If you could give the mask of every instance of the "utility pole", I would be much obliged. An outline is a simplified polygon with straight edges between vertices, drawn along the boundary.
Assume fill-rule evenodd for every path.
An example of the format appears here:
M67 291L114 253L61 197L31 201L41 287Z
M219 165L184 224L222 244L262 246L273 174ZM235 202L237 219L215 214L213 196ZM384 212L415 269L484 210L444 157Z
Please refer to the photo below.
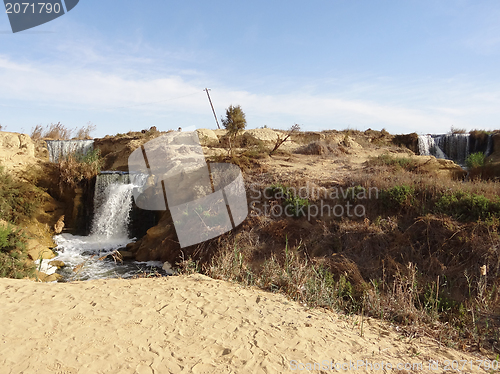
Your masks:
M206 88L203 90L206 91L211 107L217 124L218 128L219 130L220 128L216 114L209 94L210 89Z

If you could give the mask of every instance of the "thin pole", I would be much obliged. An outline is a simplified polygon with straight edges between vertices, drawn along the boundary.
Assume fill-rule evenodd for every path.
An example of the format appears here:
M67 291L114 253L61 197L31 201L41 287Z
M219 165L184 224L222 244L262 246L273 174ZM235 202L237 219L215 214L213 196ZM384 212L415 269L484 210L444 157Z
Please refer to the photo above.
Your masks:
M209 94L210 89L206 88L203 90L206 91L211 107L217 124L218 129L220 129L220 128L216 114Z

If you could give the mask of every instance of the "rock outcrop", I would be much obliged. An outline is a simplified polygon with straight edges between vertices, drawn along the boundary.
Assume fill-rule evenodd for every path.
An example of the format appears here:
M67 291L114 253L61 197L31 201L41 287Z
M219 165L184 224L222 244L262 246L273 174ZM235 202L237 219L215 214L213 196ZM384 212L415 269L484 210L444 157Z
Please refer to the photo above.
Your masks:
M43 245L38 241L34 239L29 239L26 244L29 258L34 261L41 259L51 259L55 257L56 256L54 252L49 248Z
M196 129L200 143L203 146L215 146L219 144L219 139L214 131L209 129Z
M0 132L0 164L8 170L10 171L19 172L24 170L31 165L35 164L37 160L35 157L35 144L28 135L8 132Z
M54 226L54 233L56 234L60 234L62 231L64 227L64 220L65 216L63 214L58 220Z
M438 175L449 178L454 179L459 179L464 178L468 173L461 167L451 160L442 159L438 159L433 156L414 156L419 164L419 168L420 172Z
M248 143L253 144L260 142L271 145L271 144L275 144L278 138L278 134L274 130L266 128L259 129L255 129L247 130L242 136Z
M126 250L132 253L137 261L167 261L173 264L179 261L179 257L181 252L173 222L169 211L164 211L161 216L160 220L157 225L149 229L144 237L136 242L127 245Z
M104 161L103 170L128 171L128 158L132 152L147 142L161 135L161 132L149 130L151 131L143 133L138 132L116 136L106 136L106 137L94 140L94 148L99 150Z

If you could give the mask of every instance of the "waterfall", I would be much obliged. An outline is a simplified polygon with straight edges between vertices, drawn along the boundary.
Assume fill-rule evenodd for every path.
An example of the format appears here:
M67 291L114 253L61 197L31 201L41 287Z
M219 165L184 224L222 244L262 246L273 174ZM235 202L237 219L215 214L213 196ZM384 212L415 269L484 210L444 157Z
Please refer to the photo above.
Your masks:
M450 159L460 164L464 164L466 159L469 154L469 134L448 134L437 137L436 145L442 150L447 157L446 158Z
M447 158L443 151L440 149L435 140L436 136L432 135L419 135L418 140L418 147L420 155L432 155L438 158L444 159Z
M132 189L134 186L129 183L128 175L107 174L97 176L95 193L94 194L94 219L92 223L91 236L95 237L123 239L128 239L128 229L130 208L132 210Z
M59 253L55 259L63 261L67 266L60 271L65 280L81 280L120 277L128 278L140 272L159 271L164 263L154 262L141 263L137 262L129 263L115 263L112 259L102 260L102 257L124 247L134 240L129 238L129 227L130 217L133 205L132 193L134 188L142 187L149 175L137 174L132 175L122 172L103 172L96 177L94 197L94 217L91 227L91 232L89 236L79 236L66 233L55 236L54 240L57 245L56 249Z
M488 137L487 141L487 145L485 153L485 157L487 157L492 154L493 148L492 134L489 134Z
M83 156L93 151L94 147L94 140L47 140L46 142L49 153L49 157L51 162L57 162L62 157L66 157L71 154Z
M92 237L123 239L128 239L128 227L130 220L130 212L132 208L132 193L134 188L142 187L147 175L133 176L131 179L128 173L114 172L104 172L97 176L94 195L94 219L92 224L91 233Z
M420 155L432 155L437 158L446 159L450 159L459 164L464 164L466 159L469 154L469 134L448 134L444 135L419 135L418 142L419 151Z

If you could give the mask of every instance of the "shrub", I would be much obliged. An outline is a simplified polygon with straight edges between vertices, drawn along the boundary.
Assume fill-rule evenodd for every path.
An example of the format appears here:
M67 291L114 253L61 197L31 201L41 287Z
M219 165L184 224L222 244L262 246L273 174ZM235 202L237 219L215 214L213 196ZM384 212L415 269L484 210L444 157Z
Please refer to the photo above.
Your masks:
M458 220L467 221L475 221L479 219L488 219L494 216L499 216L500 210L500 200L491 200L482 195L479 195L460 191L447 194L443 194L436 203L436 208L438 212L452 216Z
M297 218L306 215L306 209L310 204L308 199L301 198L297 195L295 190L282 184L274 184L266 188L265 193L266 196L271 196L275 199L281 202L286 214Z
M485 161L485 157L484 153L480 152L475 153L471 154L466 158L465 162L467 167L471 169L484 166Z
M44 127L45 126L39 125L35 126L31 131L31 138L34 140L46 139L63 140L70 140L75 132L76 134L73 139L85 140L83 139L93 139L90 135L96 128L90 121L87 125L82 127L78 129L70 129L59 122L57 123L53 123Z
M465 129L457 128L453 126L452 126L450 130L450 134L466 134L467 132L467 130Z
M265 158L268 154L268 150L264 142L257 140L256 139L255 144L248 146L247 144L247 149L245 150L241 156L246 156L247 158L254 159L260 159Z
M88 153L85 155L71 154L64 158L60 158L56 166L59 177L59 188L61 193L67 187L74 189L80 185L82 181L91 179L99 173L103 164L103 160L100 156L100 150L94 149L93 151Z
M73 131L69 129L59 122L55 124L53 123L45 127L41 125L38 125L33 128L31 133L31 137L33 140L37 140L46 138L58 140L66 140L70 139Z
M28 263L26 249L24 242L24 235L19 231L17 231L9 225L0 225L0 277L7 277L20 279L34 274L34 265Z
M395 186L386 190L382 191L381 195L387 206L394 206L401 207L405 205L411 205L412 201L412 197L415 191L412 186L405 185Z
M89 135L96 130L96 126L90 122L85 126L81 127L81 128L76 130L76 135L73 139L84 140L91 139L93 138Z
M309 203L308 199L304 199L294 195L290 196L286 199L285 200L283 204L285 211L286 212L294 217L298 217L305 216L306 212L305 208L309 207Z
M40 205L43 199L41 191L37 188L27 183L15 180L0 166L0 219L17 224L32 217L35 213Z

